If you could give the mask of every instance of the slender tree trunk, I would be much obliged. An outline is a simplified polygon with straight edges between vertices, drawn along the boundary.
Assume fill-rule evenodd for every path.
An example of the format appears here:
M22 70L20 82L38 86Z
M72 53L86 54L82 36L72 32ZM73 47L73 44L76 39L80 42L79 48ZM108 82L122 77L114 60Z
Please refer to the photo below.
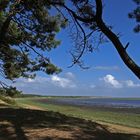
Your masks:
M108 38L113 44L120 56L123 61L130 70L140 79L140 68L133 60L128 54L126 50L126 49L128 46L127 47L123 46L116 34L113 33L105 24L102 19L102 0L96 0L96 19L97 25L100 29Z

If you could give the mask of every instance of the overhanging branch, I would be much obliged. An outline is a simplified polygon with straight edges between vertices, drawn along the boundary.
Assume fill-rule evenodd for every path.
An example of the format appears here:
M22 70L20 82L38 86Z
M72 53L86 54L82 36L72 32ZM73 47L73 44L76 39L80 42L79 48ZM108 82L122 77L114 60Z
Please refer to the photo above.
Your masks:
M107 27L103 21L102 16L102 0L96 0L96 19L97 25L100 29L108 38L113 44L121 58L128 68L140 79L140 68L133 60L128 54L126 51L126 47L125 49L126 46L124 47L118 37L117 37L115 33L114 33ZM127 47L129 45L128 43Z

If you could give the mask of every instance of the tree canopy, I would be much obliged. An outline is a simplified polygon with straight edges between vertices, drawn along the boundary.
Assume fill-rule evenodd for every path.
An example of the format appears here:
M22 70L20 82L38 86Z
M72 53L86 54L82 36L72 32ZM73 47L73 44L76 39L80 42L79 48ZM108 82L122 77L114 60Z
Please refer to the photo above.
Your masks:
M74 50L70 52L72 56L73 60L72 65L77 64L82 67L83 67L81 60L83 54L88 51L93 52L96 46L94 46L91 40L93 36L98 36L98 44L104 43L108 40L112 42L113 45L116 49L121 58L128 68L140 79L140 68L132 59L127 52L127 48L129 44L129 42L124 46L119 39L119 36L112 31L112 27L105 23L102 16L103 10L102 0L70 0L69 2L64 0L0 0L0 75L5 78L12 80L20 77L33 78L36 71L42 71L49 74L57 73L61 71L58 67L51 63L50 59L43 53L49 51L50 51L60 45L60 41L56 39L56 34L63 28L67 27L67 25L70 21L74 27L73 31L73 36L72 38L75 43ZM134 29L135 33L140 31L140 27L139 23L140 19L140 0L133 0L137 4L137 8L129 14L130 18L136 19L138 25ZM1 79L0 81L1 87L5 90L9 89Z
M140 31L140 0L133 0L136 4L137 5L136 9L133 10L133 11L128 14L129 18L134 19L136 20L137 24L134 28L134 32L139 33Z
M42 71L48 74L58 73L61 70L54 66L46 56L42 55L43 52L48 51L52 49L57 47L61 42L55 38L56 33L59 32L60 29L65 27L65 21L60 14L51 15L50 11L52 7L49 1L41 0L0 0L0 75L7 79L14 80L15 78L24 77L31 78L35 76L35 71ZM6 89L5 84L0 80L0 85Z

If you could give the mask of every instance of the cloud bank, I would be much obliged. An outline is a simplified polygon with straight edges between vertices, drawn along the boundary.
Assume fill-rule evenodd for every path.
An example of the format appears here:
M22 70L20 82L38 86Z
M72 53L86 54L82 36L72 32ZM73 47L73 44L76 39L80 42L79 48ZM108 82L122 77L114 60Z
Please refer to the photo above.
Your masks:
M97 96L129 96L127 95L133 96L133 93L135 93L135 95L140 96L139 93L140 84L135 82L131 80L121 80L111 74L107 74L100 78L94 79L94 81L89 81L89 82L82 80L78 79L73 73L69 72L67 73L63 73L62 75L44 76L38 76L34 79L26 79L22 78L18 79L16 83L13 83L13 86L16 86L18 89L23 91L23 93L37 94L46 95L67 95L72 96L72 95Z
M107 75L104 77L103 78L104 82L110 86L114 87L115 88L122 88L122 84L118 81L117 81L113 75L107 74L109 75Z
M113 75L109 74L108 74L102 78L99 78L104 81L104 82L108 87L117 88L131 88L140 87L140 84L137 84L132 81L133 80L120 81L116 79Z
M64 88L75 88L76 86L76 84L71 80L67 78L63 78L56 75L52 76L50 80L51 80L51 83L57 86Z

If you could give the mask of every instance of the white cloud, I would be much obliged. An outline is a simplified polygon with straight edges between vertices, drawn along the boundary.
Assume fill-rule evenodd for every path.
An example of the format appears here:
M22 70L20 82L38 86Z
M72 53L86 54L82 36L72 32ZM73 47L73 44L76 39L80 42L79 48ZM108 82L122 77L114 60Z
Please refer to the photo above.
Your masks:
M109 74L107 75L106 76L102 78L105 83L114 88L122 88L122 83L116 80L114 76Z
M17 82L12 84L14 85L12 86L16 86L18 89L23 91L24 93L48 95L80 95L101 96L99 95L108 96L119 96L128 95L133 96L134 94L140 96L139 93L140 85L139 81L137 84L135 81L131 80L118 80L114 75L110 74L105 75L101 78L99 78L103 81L98 81L98 79L95 79L90 83L84 80L82 81L81 79L77 79L77 77L70 72L66 73L62 73L61 75L45 76L36 76L36 78L34 79L27 79L23 78L17 79ZM74 78L71 77L75 76L74 77Z
M140 87L140 84L135 84L132 80L129 80L125 81L126 86L129 87Z
M55 75L51 77L51 81L53 84L63 88L72 88L76 87L76 84L69 79L67 78L60 77L56 75Z
M27 81L27 82L32 83L30 82L35 82L35 79L28 78Z
M75 76L72 72L68 72L65 74L67 78L74 79L75 77Z
M116 80L116 79L113 75L109 74L104 77L102 78L99 78L104 81L106 85L107 85L114 88L133 88L140 87L140 84L139 83L135 83L131 80L120 81Z
M49 78L46 77L36 76L34 79L30 78L25 79L27 78L19 78L17 81L17 83L41 83L49 81Z
M28 87L29 86L34 87L34 85L47 84L45 83L49 81L49 78L45 77L37 76L33 79L29 78L28 79L26 78L21 78L17 79L15 83L13 83L13 86L22 87Z
M117 70L121 69L117 66L96 66L92 68L95 70Z
M45 87L50 86L54 87L69 88L74 88L76 87L76 83L75 82L72 78L68 77L64 76L66 77L62 77L55 75L48 77L36 76L35 79L27 78L29 79L23 78L19 78L16 83L12 84L18 87L28 87L30 85L32 87L38 87L42 86ZM72 73L68 73L68 75L72 76L71 77L73 76Z
M88 87L93 88L97 87L96 86L95 84L92 84Z

